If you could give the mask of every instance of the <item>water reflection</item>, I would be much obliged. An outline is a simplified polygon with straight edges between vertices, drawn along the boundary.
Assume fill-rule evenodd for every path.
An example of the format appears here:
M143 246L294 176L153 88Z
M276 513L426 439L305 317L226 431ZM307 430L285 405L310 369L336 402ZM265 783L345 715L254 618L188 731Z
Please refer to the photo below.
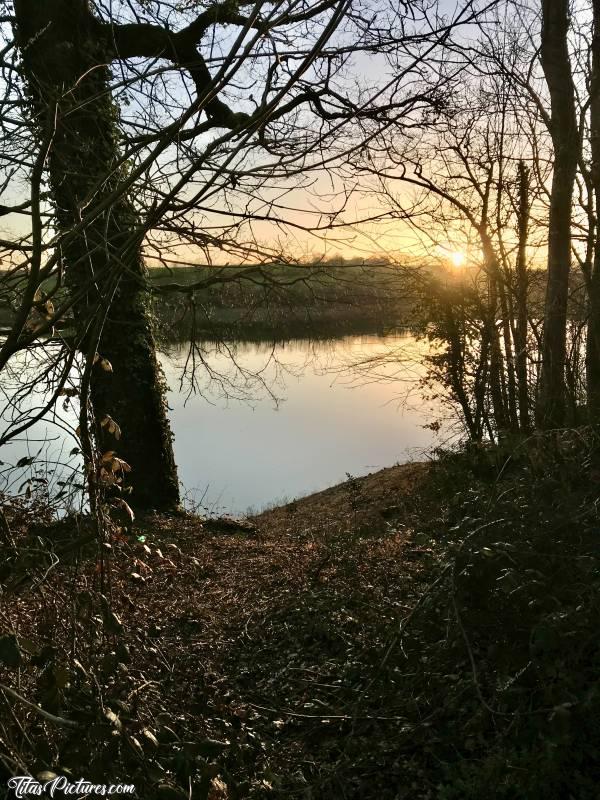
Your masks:
M436 410L423 405L416 388L423 374L422 357L428 345L407 334L384 337L351 336L331 341L297 340L282 344L241 343L222 345L203 343L194 354L187 344L171 348L162 360L171 390L169 397L179 475L191 498L209 509L237 513L327 487L346 478L346 473L358 475L400 462L420 458L434 443L434 433L423 428ZM357 363L364 365L359 373L350 367Z
M58 340L48 339L39 342L31 349L19 351L3 370L0 385L0 493L9 496L34 496L57 509L59 513L81 509L83 500L79 442L75 432L78 422L78 403L65 393L56 404L50 403L60 375L65 371L69 378L66 385L74 391L79 382L78 369L65 354L64 344Z
M440 410L423 404L418 383L424 373L422 359L429 346L407 334L388 336L352 336L326 341L296 340L284 343L202 342L192 348L189 342L166 347L160 358L170 387L169 400L179 474L190 504L199 504L203 511L240 513L318 490L343 480L348 473L357 475L422 456L435 442L433 433L422 426L438 416ZM46 418L1 449L0 491L24 490L28 478L71 509L81 503L77 426L77 402L65 396ZM28 387L22 381L58 356L59 344L49 342L45 352L24 355L4 374L0 389L0 433L19 425L22 419L43 409L55 377L50 369L45 380ZM28 468L12 469L22 457L33 460ZM14 403L22 389L21 403Z

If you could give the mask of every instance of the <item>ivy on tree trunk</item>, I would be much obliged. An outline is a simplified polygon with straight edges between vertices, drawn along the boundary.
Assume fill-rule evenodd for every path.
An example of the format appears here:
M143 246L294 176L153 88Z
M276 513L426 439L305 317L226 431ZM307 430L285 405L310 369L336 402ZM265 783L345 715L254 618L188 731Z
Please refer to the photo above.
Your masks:
M15 0L17 40L22 54L22 67L39 130L54 126L47 166L59 233L64 235L62 253L65 283L73 298L78 344L83 352L96 351L112 365L112 373L97 365L93 373L91 392L100 449L113 450L131 466L132 505L140 509L170 509L179 504L179 488L165 398L165 380L158 362L149 309L139 221L130 199L117 190L126 173L120 163L116 107L110 91L109 54L105 53L105 40L98 36L98 21L91 15L87 0ZM100 423L108 415L122 428L119 441ZM104 211L87 219L88 211L104 204Z

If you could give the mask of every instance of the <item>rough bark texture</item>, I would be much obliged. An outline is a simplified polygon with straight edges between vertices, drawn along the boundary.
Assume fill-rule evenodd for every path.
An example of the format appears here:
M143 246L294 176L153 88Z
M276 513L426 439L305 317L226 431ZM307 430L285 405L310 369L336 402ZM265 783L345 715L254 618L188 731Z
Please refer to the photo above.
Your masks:
M132 504L140 508L170 509L179 503L179 488L166 409L163 377L158 363L144 284L144 271L136 215L127 197L117 197L103 212L66 241L63 251L65 282L78 301L74 308L81 350L95 349L112 364L113 372L106 372L97 364L92 383L92 398L97 420L108 414L122 427L122 438L117 441L100 428L101 449L111 449L131 465ZM86 0L16 0L17 36L23 59L23 69L41 126L50 114L55 114L56 129L48 161L50 180L60 233L68 234L114 192L124 174L118 163L119 153L116 124L116 111L109 89L109 69L97 22L91 14Z
M600 419L600 238L596 229L592 270L588 284L589 296L589 316L586 347L586 370L588 401L588 407L591 420L597 423ZM592 162L591 167L591 176L594 194L596 214L600 208L600 0L594 0L593 5L594 26L592 44L592 71L590 85L590 138Z
M551 99L551 133L554 151L553 175L550 200L548 254L548 277L544 319L544 333L542 353L542 367L537 410L540 427L554 427L563 424L565 411L565 373L568 285L571 260L571 223L573 191L578 159L578 131L575 107L574 88L567 39L569 24L569 0L542 0L542 27L541 60Z

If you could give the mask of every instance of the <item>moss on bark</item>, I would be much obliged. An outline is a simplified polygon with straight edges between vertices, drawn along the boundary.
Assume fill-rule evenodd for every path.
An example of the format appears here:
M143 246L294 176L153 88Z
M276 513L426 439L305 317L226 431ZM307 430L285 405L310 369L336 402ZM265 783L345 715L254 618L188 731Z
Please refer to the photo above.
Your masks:
M84 352L95 349L113 365L112 373L96 367L92 381L92 401L98 421L108 414L120 425L123 434L118 442L98 426L99 447L114 450L131 465L132 504L140 508L171 509L179 504L179 489L165 399L165 381L158 362L148 303L139 224L132 202L118 190L126 174L120 159L117 121L118 112L110 90L110 75L96 21L86 0L46 0L42 5L36 0L17 0L15 7L17 21L16 32L22 56L23 73L31 95L33 108L40 126L46 125L50 114L55 118L55 133L47 162L58 230L66 236L62 249L65 282L74 296L79 348ZM105 203L104 211L96 215L96 208Z

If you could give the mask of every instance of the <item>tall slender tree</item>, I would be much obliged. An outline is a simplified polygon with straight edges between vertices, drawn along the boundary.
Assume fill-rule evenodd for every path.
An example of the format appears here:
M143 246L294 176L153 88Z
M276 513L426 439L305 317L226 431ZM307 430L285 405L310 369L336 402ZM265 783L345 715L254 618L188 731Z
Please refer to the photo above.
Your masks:
M541 62L549 92L551 112L550 127L554 153L548 229L547 284L545 305L541 376L537 410L538 424L544 428L563 424L565 411L565 376L567 309L571 257L573 197L579 150L579 137L571 59L569 54L568 37L570 20L569 0L542 0Z

